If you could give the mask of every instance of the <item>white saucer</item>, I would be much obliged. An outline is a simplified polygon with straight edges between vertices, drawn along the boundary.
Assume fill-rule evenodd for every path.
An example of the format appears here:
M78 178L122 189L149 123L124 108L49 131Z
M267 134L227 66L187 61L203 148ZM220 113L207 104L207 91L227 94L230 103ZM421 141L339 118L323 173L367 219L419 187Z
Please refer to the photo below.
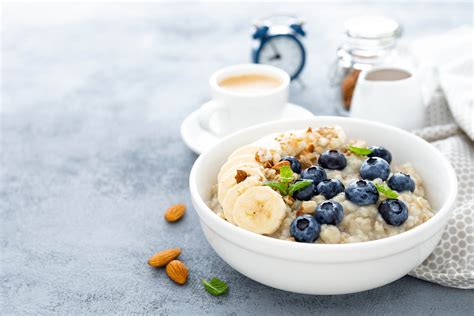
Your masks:
M180 128L181 136L186 145L193 151L198 154L201 154L206 149L218 142L222 138L206 130L202 129L198 121L198 117L199 109L189 114L182 123ZM309 110L294 104L288 103L282 113L281 119L292 118L306 118L314 115Z

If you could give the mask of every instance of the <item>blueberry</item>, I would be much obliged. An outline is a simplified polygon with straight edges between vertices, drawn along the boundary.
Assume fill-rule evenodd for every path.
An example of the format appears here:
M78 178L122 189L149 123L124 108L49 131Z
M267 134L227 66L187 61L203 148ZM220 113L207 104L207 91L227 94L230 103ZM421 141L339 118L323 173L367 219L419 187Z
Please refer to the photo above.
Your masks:
M345 188L343 184L340 180L336 179L325 179L317 185L317 192L322 195L327 199L329 199L344 191Z
M290 162L290 167L292 170L294 172L299 174L301 171L301 165L300 163L295 157L291 156L285 156L287 157L283 157L280 161L286 161Z
M408 209L406 205L403 201L396 199L388 199L379 204L378 210L385 222L390 225L399 226L403 224L407 220L408 216Z
M301 179L308 179L313 180L313 184L316 186L322 181L326 179L327 178L326 171L322 168L318 166L312 166L302 171L301 175Z
M344 214L343 208L341 204L332 200L328 200L323 202L317 206L315 218L321 224L337 225L341 222Z
M293 193L293 197L299 200L309 201L307 200L309 200L317 194L316 188L314 184L312 182L311 184L301 189L296 191ZM298 180L294 182L299 182L303 180Z
M345 190L345 195L347 199L355 204L362 206L366 205L375 204L379 197L378 191L373 183L369 181L365 180L358 180L348 185L348 186Z
M370 157L378 157L383 159L389 163L390 164L392 160L392 158L391 154L388 150L383 147L379 146L370 146L369 149L371 149L373 152L367 156Z
M388 177L390 173L390 167L387 161L381 158L377 157L371 157L363 162L360 168L360 174L363 179L373 180L379 178L385 181Z
M319 165L320 165L324 168L334 170L341 170L345 168L347 164L347 161L344 155L335 150L330 150L323 152L320 156L318 160Z
M320 225L313 216L309 215L303 215L295 218L292 222L290 226L290 234L294 237L296 241L301 242L311 243L315 241L319 237L320 231Z
M408 175L403 173L394 173L387 182L388 185L391 189L399 192L408 191L414 192L415 188L415 183L412 178Z

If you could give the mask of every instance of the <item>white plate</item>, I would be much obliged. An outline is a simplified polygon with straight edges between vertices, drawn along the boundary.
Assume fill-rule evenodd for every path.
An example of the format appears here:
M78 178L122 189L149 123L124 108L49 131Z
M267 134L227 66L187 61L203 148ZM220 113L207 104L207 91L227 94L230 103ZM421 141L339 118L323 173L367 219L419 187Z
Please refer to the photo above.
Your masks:
M186 145L193 151L198 154L200 154L208 148L218 142L223 137L221 137L201 128L198 121L199 110L196 110L188 115L182 123L180 128L181 136ZM282 114L281 119L306 118L314 115L310 111L300 106L288 102Z

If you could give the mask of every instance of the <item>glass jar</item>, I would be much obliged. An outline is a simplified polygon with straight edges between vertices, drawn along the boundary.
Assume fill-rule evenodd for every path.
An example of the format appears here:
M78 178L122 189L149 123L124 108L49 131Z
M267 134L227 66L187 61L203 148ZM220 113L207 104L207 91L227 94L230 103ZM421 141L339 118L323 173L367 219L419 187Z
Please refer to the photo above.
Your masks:
M338 48L336 62L334 66L332 82L336 89L341 101L338 107L339 114L349 116L352 96L359 75L361 71L368 70L376 66L386 66L411 67L412 63L408 53L397 48L397 41L400 36L401 32L399 25L395 20L381 16L360 16L349 19L345 24L345 37L342 45Z

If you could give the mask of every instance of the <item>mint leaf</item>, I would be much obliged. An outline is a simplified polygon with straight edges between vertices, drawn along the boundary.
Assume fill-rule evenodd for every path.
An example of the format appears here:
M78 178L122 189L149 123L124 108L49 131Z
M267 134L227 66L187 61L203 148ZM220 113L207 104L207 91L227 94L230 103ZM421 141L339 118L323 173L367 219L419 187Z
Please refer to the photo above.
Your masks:
M350 145L349 148L349 150L358 155L366 156L374 152L373 151L373 150L368 148L358 147Z
M295 192L308 186L312 183L313 183L313 180L305 179L304 180L294 183L289 186L289 194L291 197L294 193Z
M392 190L388 187L386 183L380 184L378 184L374 183L374 184L379 192L390 198L392 198L394 199L399 197L398 193Z
M201 279L203 285L206 290L206 291L215 296L218 296L223 294L227 292L228 290L228 285L223 281L217 278L213 278L209 281L203 278L202 281Z
M280 171L280 181L286 183L293 181L293 172L289 166L282 166L279 171Z
M272 187L271 188L279 191L282 196L286 196L288 193L288 184L274 181L267 181L262 184L270 187Z

